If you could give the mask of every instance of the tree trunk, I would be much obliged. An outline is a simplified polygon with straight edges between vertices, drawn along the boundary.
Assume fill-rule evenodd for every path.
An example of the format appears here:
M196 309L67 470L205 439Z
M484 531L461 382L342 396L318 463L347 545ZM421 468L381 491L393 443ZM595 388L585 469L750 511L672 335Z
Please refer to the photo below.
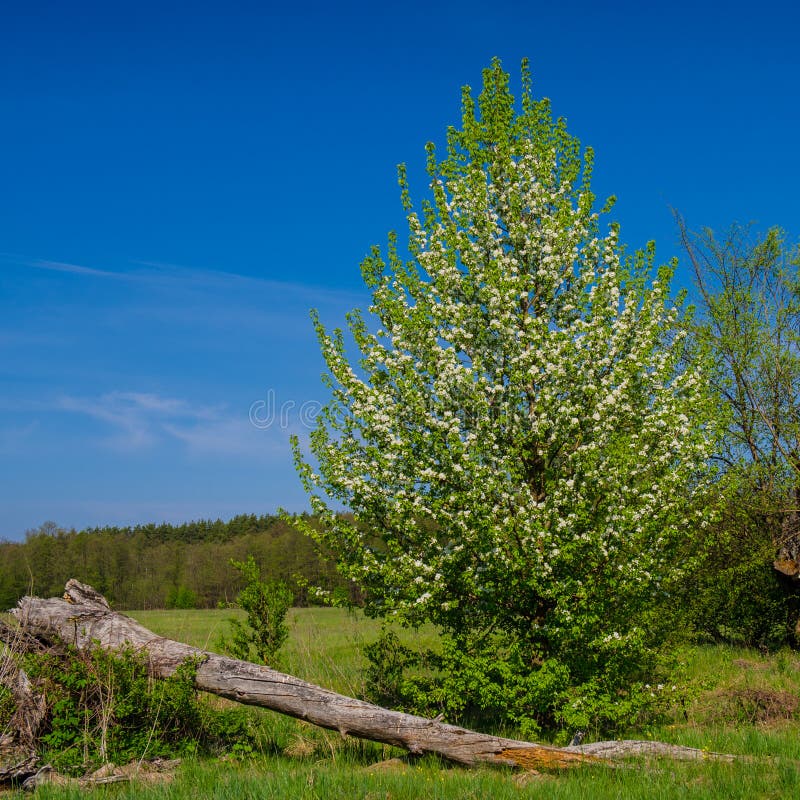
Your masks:
M157 636L132 619L111 610L105 598L89 586L70 579L63 599L23 598L13 612L23 629L29 633L49 641L58 638L82 650L90 650L96 647L112 650L128 645L147 653L151 673L164 678L189 659L197 664L195 683L197 688L238 702L267 708L341 733L400 747L414 754L434 753L465 766L488 762L532 769L565 767L585 763L603 763L615 758L644 753L689 759L709 758L709 754L697 749L649 742L605 742L562 748L515 740L475 732L438 721L394 711L341 695L263 666L229 658Z

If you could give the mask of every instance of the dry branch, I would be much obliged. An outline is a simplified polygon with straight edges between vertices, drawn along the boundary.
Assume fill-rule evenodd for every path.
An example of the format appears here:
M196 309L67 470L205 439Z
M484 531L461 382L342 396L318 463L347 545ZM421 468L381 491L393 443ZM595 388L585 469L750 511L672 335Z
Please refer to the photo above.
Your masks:
M111 610L105 598L88 586L71 579L66 586L64 599L24 597L13 612L24 631L38 639L53 641L61 640L83 651L98 647L108 650L131 646L147 654L151 673L164 678L189 659L197 664L195 683L197 688L238 702L267 708L341 733L400 747L413 754L434 753L465 766L488 762L532 769L559 768L588 763L603 763L630 755L648 754L691 759L708 758L709 754L699 750L660 743L631 741L605 742L562 748L509 739L476 732L434 720L390 710L333 692L263 666L229 658L158 636L130 618ZM733 758L710 753L710 757Z

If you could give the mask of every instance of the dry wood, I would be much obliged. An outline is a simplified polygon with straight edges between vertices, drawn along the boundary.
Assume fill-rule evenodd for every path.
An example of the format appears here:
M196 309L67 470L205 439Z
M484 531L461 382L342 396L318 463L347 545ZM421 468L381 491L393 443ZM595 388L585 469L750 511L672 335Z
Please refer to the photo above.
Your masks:
M35 751L8 742L0 741L0 784L20 780L37 771L39 758Z
M38 737L39 730L47 712L47 708L44 696L36 691L26 673L18 668L12 656L2 656L0 660L0 683L10 690L16 709L11 718L9 725L14 742L19 745L34 750Z
M48 764L42 766L21 783L22 790L33 792L41 786L52 785L88 789L107 784L135 781L139 784L153 784L169 782L174 777L175 769L180 765L180 759L158 759L148 762L134 761L120 768L109 762L84 778L75 778L58 773Z
M11 655L0 656L0 683L10 690L16 709L10 721L10 727L15 743L34 749L38 738L39 730L47 712L45 697L36 690L24 670L20 669Z
M489 762L532 769L559 768L588 763L606 763L610 760L644 752L679 758L709 758L717 755L666 744L632 741L608 742L562 748L509 739L476 732L441 722L390 710L333 692L263 666L229 658L158 636L130 618L111 610L105 598L88 586L71 579L66 586L64 599L24 597L13 612L23 629L36 637L49 641L60 639L83 651L99 647L110 650L131 646L146 653L152 674L165 677L189 659L197 664L195 682L196 688L242 703L264 707L341 733L400 747L413 754L436 753L451 761L466 765Z
M40 649L41 645L31 637L26 636L20 629L14 629L0 620L0 642L5 643L5 652L0 652L0 685L9 690L14 701L15 710L8 724L8 730L0 733L0 783L18 780L36 770L38 759L36 748L39 731L47 711L45 699L34 687L25 671L19 667L14 656L20 652Z

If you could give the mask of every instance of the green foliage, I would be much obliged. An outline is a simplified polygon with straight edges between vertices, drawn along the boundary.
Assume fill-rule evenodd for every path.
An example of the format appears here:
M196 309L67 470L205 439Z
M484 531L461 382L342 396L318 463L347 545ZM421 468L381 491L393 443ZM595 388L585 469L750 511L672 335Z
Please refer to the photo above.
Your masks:
M626 769L604 767L575 769L548 776L531 776L493 768L453 769L430 757L403 759L403 766L364 769L401 753L393 749L313 728L304 722L247 708L220 723L245 743L239 749L228 743L226 753L241 753L245 758L186 759L169 786L135 783L97 790L100 796L132 798L278 798L386 798L409 800L429 795L443 800L481 798L517 800L522 797L595 798L707 798L715 800L797 797L800 790L800 722L783 700L800 697L800 662L797 652L785 651L775 655L726 646L686 647L681 654L688 660L683 678L695 688L690 692L672 692L672 685L651 688L668 708L666 724L642 726L622 734L625 738L652 739L745 756L731 764L705 760L664 764L642 763ZM313 608L294 611L300 635L292 635L286 649L298 677L351 693L349 688L360 683L358 641L377 636L378 622L334 608ZM196 629L196 643L201 646L219 624L220 612L200 611L190 614L160 611L147 613L147 624L160 617L165 624L157 633L180 639L187 617L204 627ZM401 643L438 650L431 626L415 631L397 628ZM85 800L85 788L48 786L37 790L37 798ZM519 731L507 727L496 732L521 739ZM254 758L247 757L247 745L257 752ZM593 729L588 725L587 741L593 739ZM771 721L763 718L773 708Z
M149 676L146 656L129 649L114 653L97 650L88 655L70 649L64 654L49 653L30 655L25 660L26 672L48 699L49 711L45 732L41 739L44 759L60 771L82 773L109 761L121 764L136 759L180 756L213 751L220 747L247 741L246 731L221 719L201 703L193 686L195 664L185 662L168 678L156 680Z
M495 769L451 769L434 758L424 757L393 767L365 769L385 757L379 749L366 757L348 750L301 760L275 755L262 764L237 765L214 762L185 764L169 787L135 786L101 795L140 800L194 800L199 797L215 800L348 800L418 800L422 797L438 800L518 800L543 797L564 800L663 800L667 798L686 798L690 800L744 800L790 798L800 795L800 770L797 765L797 746L786 736L773 735L766 739L735 737L718 744L732 746L711 748L754 754L731 765L712 761L637 764L623 769L606 766L565 770L556 775L535 775ZM85 790L45 787L36 793L47 800L85 800ZM765 746L776 745L783 755L779 758L762 757Z
M181 607L214 608L234 597L238 574L230 565L231 559L242 560L252 553L262 566L265 579L282 581L293 588L295 605L306 605L309 601L306 585L323 586L328 592L347 585L331 564L321 559L313 542L282 519L273 516L239 515L226 522L219 520L202 520L181 525L142 525L128 528L106 527L77 531L64 529L53 523L46 523L36 530L29 531L24 542L0 542L0 609L11 608L22 595L59 596L70 577L90 584L100 591L119 609ZM318 520L307 519L309 526L318 525Z
M795 642L795 628L800 608L800 598L795 587L773 568L776 546L764 522L747 510L752 498L752 488L740 486L737 493L729 486L727 494L721 491L723 512L707 531L707 536L688 541L685 562L689 566L671 595L678 601L684 621L701 639L773 650ZM728 476L726 483L732 484L732 476Z
M197 607L198 603L198 598L196 592L183 585L172 587L167 595L165 606L169 609L192 609Z
M399 174L409 230L408 259L402 257L395 234L390 235L386 256L376 247L362 265L363 280L372 292L371 322L356 310L347 317L356 358L341 330L328 331L315 319L332 397L311 437L311 459L294 443L297 468L323 525L306 531L334 554L341 574L365 588L366 612L412 625L438 624L452 645L440 655L439 668L460 702L492 718L507 708L508 721L558 724L581 692L622 708L635 685L647 683L654 653L671 630L655 611L666 606L669 579L682 568L677 557L688 532L707 524L708 457L714 446L715 422L700 362L686 363L686 314L669 293L674 264L656 269L654 247L627 257L613 222L603 233L590 186L593 158L551 113L548 100L533 100L526 64L519 110L509 90L509 77L496 59L485 72L479 98L464 90L462 127L449 129L444 159L428 145L431 195L414 211L404 167ZM591 712L602 724L617 725L611 713ZM336 515L332 503L350 508L353 518Z
M656 722L676 699L675 691L664 692L664 682L669 671L653 651L632 653L628 644L600 675L594 674L583 682L574 665L556 657L534 662L519 640L505 635L491 635L479 640L465 636L443 635L438 649L416 650L402 643L394 631L386 627L377 640L364 647L368 663L365 674L368 697L371 701L425 716L441 715L451 722L467 726L484 725L496 729L511 725L523 737L534 738L552 730L619 733L645 723Z
M699 314L691 327L695 348L710 355L709 382L725 429L717 457L724 470L715 496L722 515L704 538L695 538L687 549L697 565L686 585L686 606L699 632L716 640L776 647L792 642L798 609L797 590L772 568L776 559L785 561L790 573L800 559L800 280L800 248L788 247L784 232L774 227L761 236L753 236L749 228L735 224L721 239L708 229L695 234L678 218L684 245L693 267L700 298Z
M285 621L286 615L292 603L292 593L284 583L277 581L265 581L261 579L261 571L251 554L245 561L231 561L232 565L245 580L245 584L237 596L235 604L243 609L247 615L246 623L233 617L229 620L232 630L230 637L221 637L217 643L229 654L240 659L273 666L277 664L279 651L287 639L289 631Z

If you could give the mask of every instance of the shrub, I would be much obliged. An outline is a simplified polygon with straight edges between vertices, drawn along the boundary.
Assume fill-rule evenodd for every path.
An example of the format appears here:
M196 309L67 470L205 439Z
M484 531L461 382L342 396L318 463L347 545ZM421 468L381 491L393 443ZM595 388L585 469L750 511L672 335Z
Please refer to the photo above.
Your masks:
M111 653L99 649L87 654L69 648L64 652L27 655L24 660L24 669L48 699L49 712L41 738L42 756L59 771L75 774L86 772L106 762L125 763L134 759L181 756L233 747L250 736L242 725L232 726L218 719L219 714L203 704L194 688L193 681L196 665L190 662L180 665L171 677L154 680L148 673L146 656L131 649Z
M673 686L666 681L671 667L652 651L645 652L643 639L637 652L631 652L630 640L613 639L606 645L611 652L601 677L589 670L581 674L580 663L563 656L537 660L516 638L498 632L480 637L442 635L440 650L416 650L403 644L395 632L385 626L377 640L365 646L367 695L370 701L426 716L442 715L450 722L471 726L480 725L498 728L511 724L522 736L536 736L545 731L549 733L580 730L618 734L634 726L659 719L675 698Z
M794 627L797 619L800 602L795 585L778 573L773 566L778 535L768 516L755 514L747 506L748 496L732 493L719 519L709 528L707 537L688 542L686 563L690 565L683 584L675 587L674 593L686 622L702 640L774 650L795 642Z
M245 562L231 560L232 566L237 569L247 582L238 595L234 605L242 608L247 614L246 624L235 618L229 619L233 630L230 637L219 637L218 644L224 651L233 657L257 663L275 665L281 648L288 636L288 629L285 622L286 615L292 603L293 597L291 590L281 581L261 581L260 570L251 554Z

